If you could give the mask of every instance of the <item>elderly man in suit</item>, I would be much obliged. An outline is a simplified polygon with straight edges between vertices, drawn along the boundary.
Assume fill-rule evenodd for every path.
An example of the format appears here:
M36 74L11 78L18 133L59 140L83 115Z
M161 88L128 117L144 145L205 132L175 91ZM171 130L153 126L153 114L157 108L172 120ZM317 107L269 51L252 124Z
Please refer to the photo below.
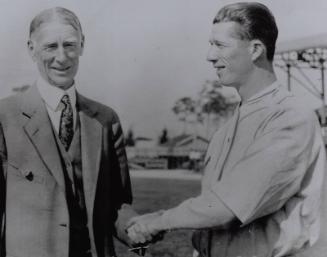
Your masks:
M78 70L79 58L83 53L84 37L80 23L75 14L66 9L58 7L45 10L36 16L31 23L28 50L39 71L40 75L36 83L25 92L0 100L0 155L1 167L0 178L1 240L0 244L1 256L30 257L102 257L115 256L113 241L113 235L126 242L131 243L125 232L125 225L128 219L136 214L130 207L132 198L130 181L122 131L117 115L111 108L86 98L77 92L74 78Z

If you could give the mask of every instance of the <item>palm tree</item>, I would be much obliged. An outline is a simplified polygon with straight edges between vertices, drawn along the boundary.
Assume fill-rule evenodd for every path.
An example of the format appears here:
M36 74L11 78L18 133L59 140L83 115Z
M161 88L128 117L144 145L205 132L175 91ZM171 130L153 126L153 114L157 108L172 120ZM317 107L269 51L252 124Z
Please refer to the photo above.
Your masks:
M235 90L230 88L224 87L216 81L206 81L203 86L202 90L200 91L199 98L199 102L201 113L206 117L202 117L203 120L206 119L206 136L209 137L210 123L211 119L213 118L217 120L228 117L234 108L236 104L241 100Z
M183 122L183 134L187 133L186 132L186 126L188 122L190 117L195 115L196 106L196 102L191 98L189 97L185 97L178 99L175 103L175 104L173 108L172 107L173 112L177 115L178 119Z

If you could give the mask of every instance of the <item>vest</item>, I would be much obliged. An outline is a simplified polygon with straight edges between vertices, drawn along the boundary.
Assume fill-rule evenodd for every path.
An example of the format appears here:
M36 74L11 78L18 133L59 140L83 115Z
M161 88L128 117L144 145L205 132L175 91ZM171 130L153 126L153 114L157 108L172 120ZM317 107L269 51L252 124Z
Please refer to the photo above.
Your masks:
M87 214L85 202L82 173L81 137L79 119L77 119L78 124L68 151L66 151L62 145L58 136L56 138L58 142L59 150L61 156L66 188L66 197L68 208L70 223L69 257L84 256L90 249L90 242L89 233L87 225Z

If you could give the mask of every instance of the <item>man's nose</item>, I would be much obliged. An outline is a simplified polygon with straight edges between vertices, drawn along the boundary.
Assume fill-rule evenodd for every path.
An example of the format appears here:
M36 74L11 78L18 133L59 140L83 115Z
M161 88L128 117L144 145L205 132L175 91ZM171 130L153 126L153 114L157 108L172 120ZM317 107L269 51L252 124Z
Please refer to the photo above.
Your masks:
M218 59L218 53L217 49L213 46L211 46L208 51L207 56L207 61L212 62L216 62Z
M59 63L65 62L67 58L67 54L64 48L63 47L59 47L57 50L56 57L56 61L61 62Z

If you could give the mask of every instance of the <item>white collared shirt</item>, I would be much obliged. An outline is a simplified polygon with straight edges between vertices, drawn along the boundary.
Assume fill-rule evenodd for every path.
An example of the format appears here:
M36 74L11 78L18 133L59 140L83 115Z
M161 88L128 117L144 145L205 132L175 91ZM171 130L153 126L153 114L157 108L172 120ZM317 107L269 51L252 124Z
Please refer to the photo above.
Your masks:
M68 95L72 106L73 111L74 125L74 129L76 126L76 88L74 84L66 91L52 85L51 85L42 78L41 77L37 80L36 84L41 96L45 103L47 110L49 116L53 126L57 132L59 132L60 120L62 111L64 108L64 104L60 101L64 95Z

